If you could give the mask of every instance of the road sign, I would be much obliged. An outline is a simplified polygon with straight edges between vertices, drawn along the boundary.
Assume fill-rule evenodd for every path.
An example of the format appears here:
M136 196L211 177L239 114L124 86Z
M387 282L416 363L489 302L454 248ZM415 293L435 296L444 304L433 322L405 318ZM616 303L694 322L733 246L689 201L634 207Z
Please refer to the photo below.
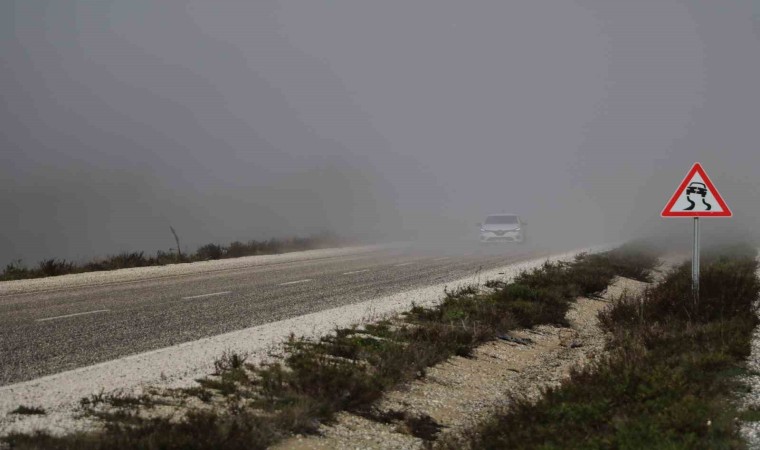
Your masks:
M700 163L695 163L669 201L661 213L661 217L731 217L732 213L727 205L704 170Z
M700 256L700 246L699 217L731 217L732 213L727 205L704 170L700 163L695 163L670 199L661 213L661 217L693 217L694 221L693 230L692 286L695 305L698 304L699 296Z

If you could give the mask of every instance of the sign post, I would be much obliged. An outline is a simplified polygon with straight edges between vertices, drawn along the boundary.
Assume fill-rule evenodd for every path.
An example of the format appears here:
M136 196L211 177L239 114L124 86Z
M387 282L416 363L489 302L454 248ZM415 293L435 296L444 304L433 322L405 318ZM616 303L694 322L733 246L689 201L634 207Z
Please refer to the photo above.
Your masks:
M700 217L731 217L732 213L727 205L704 170L700 163L695 163L681 183L661 213L661 217L693 217L693 230L692 285L695 301L698 300L699 294L700 262Z
M700 245L699 222L699 217L694 217L694 227L693 246L692 269L692 288L695 298L698 298L699 294L699 283L700 261Z

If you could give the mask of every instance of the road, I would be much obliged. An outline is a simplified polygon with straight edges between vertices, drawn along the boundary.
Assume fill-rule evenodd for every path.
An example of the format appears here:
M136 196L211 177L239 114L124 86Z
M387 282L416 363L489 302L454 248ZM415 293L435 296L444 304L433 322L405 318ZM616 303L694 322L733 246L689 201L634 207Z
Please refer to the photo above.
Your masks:
M5 385L168 346L404 291L457 279L472 273L547 254L538 249L525 246L507 246L485 249L468 246L463 250L446 252L409 245L317 258L307 253L288 261L212 270L184 275L144 279L121 283L75 284L67 288L0 295L0 385Z

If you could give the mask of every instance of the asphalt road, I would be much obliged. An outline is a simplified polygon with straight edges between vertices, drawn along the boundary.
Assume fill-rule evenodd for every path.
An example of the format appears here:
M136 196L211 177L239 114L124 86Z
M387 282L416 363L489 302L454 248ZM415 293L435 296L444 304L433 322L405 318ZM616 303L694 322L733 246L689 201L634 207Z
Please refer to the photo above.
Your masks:
M444 251L408 246L316 259L309 256L291 261L120 283L86 285L48 291L0 295L0 385L5 385L125 356L352 303L457 279L472 273L547 254L538 249L525 246L509 246L482 248L469 245L456 251Z

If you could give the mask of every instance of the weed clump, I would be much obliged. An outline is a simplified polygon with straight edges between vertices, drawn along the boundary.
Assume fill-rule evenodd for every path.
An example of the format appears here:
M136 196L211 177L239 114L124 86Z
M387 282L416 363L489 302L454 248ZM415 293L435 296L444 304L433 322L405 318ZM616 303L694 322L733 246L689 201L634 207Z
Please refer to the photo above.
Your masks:
M47 414L43 408L37 407L33 407L23 405L19 405L15 410L10 411L10 414L25 415L43 415Z

